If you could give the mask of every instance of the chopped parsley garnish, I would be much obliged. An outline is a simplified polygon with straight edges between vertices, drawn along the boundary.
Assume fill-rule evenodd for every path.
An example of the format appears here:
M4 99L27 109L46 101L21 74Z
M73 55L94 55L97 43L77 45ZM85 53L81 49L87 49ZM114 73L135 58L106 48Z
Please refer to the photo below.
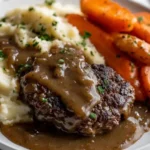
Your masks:
M1 49L0 51L0 57L1 59L5 59L7 57Z
M40 35L39 39L40 37L41 40L50 41L54 40L54 37L50 36L47 34L42 34L44 35Z
M139 23L143 22L143 17L141 16L137 18L137 20Z
M13 90L13 93L17 93L16 90Z
M40 43L34 40L33 43L33 47L35 47Z
M46 98L42 98L42 102L48 102L48 99Z
M24 29L25 29L25 25L26 24L22 23L18 25L19 28Z
M30 44L28 42L25 46L26 48L30 47Z
M57 16L56 12L55 14L54 12L53 16Z
M81 43L81 44L84 48L86 45L86 41L84 39Z
M94 113L90 113L89 117L92 119L96 119L97 117L98 116Z
M6 72L6 68L4 67L3 66L3 71Z
M54 0L45 0L45 4L52 6L51 5L56 1Z
M23 40L22 39L18 40L22 43L23 43Z
M2 24L0 24L0 27L2 27Z
M65 49L61 49L60 52L62 54L66 53L65 52Z
M41 32L45 32L46 30L46 29L41 23L39 24Z
M86 31L85 30L83 37L82 35L83 39L87 39L91 37L91 33L90 33Z
M1 19L2 22L6 22L6 19L8 18L5 17Z
M28 10L30 11L34 11L35 10L34 7L30 7Z
M65 63L64 59L59 59L58 62L60 64L64 64Z
M19 65L17 72L18 77L22 72L26 70L31 69L32 65L30 64L23 64Z
M93 51L92 50L90 53L93 57L94 55Z
M107 79L106 79L104 79L105 88L106 87L110 84L109 83Z
M97 89L100 94L104 94L105 90L102 86L98 86Z
M91 33L90 33L86 31L85 30L83 37L82 35L83 41L82 40L81 44L84 48L86 45L86 38L87 40L90 36L91 38ZM86 50L86 48L83 49Z
M65 54L65 53L70 55L71 54L69 48L65 48L67 47L63 48L59 51L59 53L64 54Z
M52 26L55 26L59 23L57 21L53 21L52 24Z

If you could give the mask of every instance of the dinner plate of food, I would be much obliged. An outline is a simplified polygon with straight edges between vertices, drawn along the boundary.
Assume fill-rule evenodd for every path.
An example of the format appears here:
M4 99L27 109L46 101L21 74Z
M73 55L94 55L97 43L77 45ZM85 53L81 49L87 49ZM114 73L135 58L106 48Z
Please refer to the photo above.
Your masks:
M131 1L123 0L45 0L9 0L0 2L0 149L5 150L92 150L150 150L150 53L150 12L149 8Z

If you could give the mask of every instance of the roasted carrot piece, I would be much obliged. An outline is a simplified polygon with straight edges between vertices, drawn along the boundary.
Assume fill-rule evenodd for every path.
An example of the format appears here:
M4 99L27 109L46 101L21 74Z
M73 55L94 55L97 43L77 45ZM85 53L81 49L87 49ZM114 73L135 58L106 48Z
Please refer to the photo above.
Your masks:
M122 51L127 53L133 58L139 62L144 63L142 64L150 65L150 44L149 44L146 42L134 36L127 34L119 34L119 33L114 35L114 42L118 49L120 49Z
M142 39L143 40L144 40L149 43L150 43L150 13L146 12L140 12L142 13L137 13L136 15L137 19L137 23L136 23L134 28L132 32L132 34Z
M113 31L124 32L128 32L132 30L136 21L136 17L128 10L127 9L122 7L118 4L114 2L111 0L81 0L81 8L84 14L91 20L103 26L108 28Z
M150 99L150 66L145 66L141 68L141 76L142 82L146 92L147 95Z
M103 55L105 59L107 64L111 67L118 73L127 81L131 83L135 89L136 93L136 96L137 100L142 101L146 100L142 90L139 79L138 70L135 64L126 56L121 52L118 49L114 48L113 43L112 37L99 28L95 26L89 22L83 17L79 15L72 14L67 16L68 21L73 25L77 27L81 35L82 35L86 32L85 31L90 33L91 35L90 39L91 41L95 46L99 52Z

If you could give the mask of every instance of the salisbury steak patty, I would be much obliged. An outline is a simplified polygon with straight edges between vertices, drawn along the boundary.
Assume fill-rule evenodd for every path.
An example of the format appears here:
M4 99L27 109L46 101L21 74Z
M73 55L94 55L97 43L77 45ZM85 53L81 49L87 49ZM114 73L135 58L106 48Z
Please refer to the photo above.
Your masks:
M110 68L103 65L92 65L92 69L98 79L98 83L97 88L100 94L101 98L101 103L95 105L89 117L85 119L82 119L76 116L74 112L66 107L63 103L60 97L58 96L47 88L41 85L37 81L29 80L24 77L22 77L20 81L21 83L21 90L20 94L21 98L25 102L30 105L33 110L34 115L37 120L49 123L54 124L57 128L69 133L77 133L83 135L90 135L101 134L107 131L111 130L120 123L121 119L128 116L132 107L134 99L134 91L131 85L123 80L115 71ZM29 88L31 90L25 90ZM46 98L41 98L43 96Z

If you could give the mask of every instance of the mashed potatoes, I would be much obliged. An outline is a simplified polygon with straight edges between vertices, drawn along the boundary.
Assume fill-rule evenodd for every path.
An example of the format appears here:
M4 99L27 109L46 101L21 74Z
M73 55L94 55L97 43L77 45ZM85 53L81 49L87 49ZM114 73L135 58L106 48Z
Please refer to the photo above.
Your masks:
M1 19L0 26L0 36L13 36L16 42L21 48L25 48L29 46L34 46L39 54L49 50L54 44L63 42L70 43L79 47L83 50L86 57L91 63L104 64L104 60L102 56L97 52L95 48L88 39L85 39L83 44L83 37L80 36L78 29L69 24L65 18L66 13L75 13L82 14L78 9L74 9L70 6L63 6L58 3L56 3L51 6L43 5L32 6L30 7L18 8L7 13L5 17ZM7 124L19 122L24 122L33 120L29 116L30 108L17 99L18 95L17 88L17 79L11 75L9 75L9 70L8 72L3 70L5 66L5 62L1 59L0 66L1 66L0 73L1 78L0 79L0 122Z

